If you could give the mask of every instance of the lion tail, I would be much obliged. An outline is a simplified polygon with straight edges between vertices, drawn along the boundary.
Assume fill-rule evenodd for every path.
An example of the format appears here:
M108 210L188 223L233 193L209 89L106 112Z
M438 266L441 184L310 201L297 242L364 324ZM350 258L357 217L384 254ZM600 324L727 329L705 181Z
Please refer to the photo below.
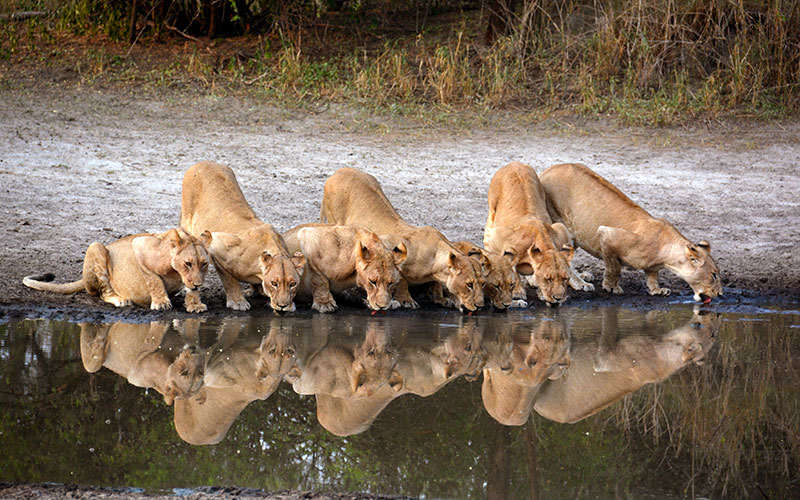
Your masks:
M55 283L49 283L56 277L51 273L47 273L42 275L32 275L23 278L23 284L29 287L37 290L68 294L79 292L85 289L84 280L82 279L72 282L59 284Z

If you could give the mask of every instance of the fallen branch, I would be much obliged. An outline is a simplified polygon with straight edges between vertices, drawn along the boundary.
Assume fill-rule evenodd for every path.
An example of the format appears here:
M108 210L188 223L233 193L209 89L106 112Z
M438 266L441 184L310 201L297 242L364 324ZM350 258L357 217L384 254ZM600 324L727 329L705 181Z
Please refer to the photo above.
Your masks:
M10 20L14 21L19 20L23 20L36 17L43 17L48 15L48 12L42 11L21 11L12 13L0 14L0 20Z

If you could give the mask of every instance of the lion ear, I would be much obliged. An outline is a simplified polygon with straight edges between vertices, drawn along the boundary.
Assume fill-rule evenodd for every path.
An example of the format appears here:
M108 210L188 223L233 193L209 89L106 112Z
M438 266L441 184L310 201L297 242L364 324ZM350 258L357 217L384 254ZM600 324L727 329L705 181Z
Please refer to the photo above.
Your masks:
M260 259L261 263L265 266L267 266L271 265L274 259L272 255L267 251L263 251L260 257Z
M408 250L406 246L403 242L399 242L392 250L393 259L396 266L400 266L407 258L408 254Z
M357 248L357 256L362 260L366 262L370 261L372 257L371 253L368 247L367 247L362 243L358 241Z
M183 241L177 229L173 228L168 231L164 234L162 239L169 244L172 249L180 247Z
M304 268L306 264L306 258L302 253L298 251L299 252L295 252L291 259L291 260L295 267L298 273L301 273Z
M560 250L560 251L564 256L568 262L571 262L574 256L574 250L573 246L568 244L564 244Z
M687 244L685 250L685 254L686 256L692 264L697 265L699 264L702 258L699 252L697 247L693 244Z
M176 395L176 391L173 385L168 381L164 394L164 401L168 406L172 405L175 399Z
M459 274L461 270L457 265L458 259L457 255L451 251L448 256L447 265L450 271Z
M199 242L206 250L210 247L212 240L213 239L212 234L209 230L206 230L200 235Z
M504 251L502 257L507 261L513 266L516 264L517 260L517 255L515 251L513 249L509 248Z

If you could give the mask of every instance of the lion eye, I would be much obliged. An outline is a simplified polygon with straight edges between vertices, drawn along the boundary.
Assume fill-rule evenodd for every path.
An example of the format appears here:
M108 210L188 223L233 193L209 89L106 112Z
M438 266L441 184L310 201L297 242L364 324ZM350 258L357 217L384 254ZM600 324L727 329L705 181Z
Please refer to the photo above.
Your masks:
M274 355L277 351L276 346L275 348L274 346L269 349L269 354Z
M207 262L203 262L201 265L201 269L204 270L206 270L208 266L208 263Z
M377 286L377 280L373 279L370 279L369 282L372 286Z
M287 347L287 352L288 354L294 356L296 352L294 348L289 347L288 349Z
M295 288L297 286L297 282L293 282L295 281L291 282L290 283L289 285L291 288Z
M375 349L371 349L368 351L368 355L371 356L375 356Z
M188 261L186 263L185 261L185 266L187 269L191 269L192 265L192 263Z
M467 282L466 285L468 289L472 290L474 286L474 283L472 282Z
M499 284L493 284L493 286L496 290L500 290L501 288Z
M472 345L471 343L467 343L465 347L465 351L467 352L471 352L472 350Z
M278 287L278 283L275 281L270 282L271 286L276 288Z

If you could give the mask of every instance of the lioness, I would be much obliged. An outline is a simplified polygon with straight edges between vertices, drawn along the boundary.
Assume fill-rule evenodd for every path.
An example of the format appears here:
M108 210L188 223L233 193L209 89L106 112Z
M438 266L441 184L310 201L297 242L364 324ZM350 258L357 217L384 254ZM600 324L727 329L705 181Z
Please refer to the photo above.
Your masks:
M119 307L134 304L156 310L169 309L173 306L169 297L183 288L186 293L184 302L187 312L204 312L208 308L201 301L197 288L203 284L208 265L208 248L212 240L211 232L203 232L196 238L180 229L173 229L161 234L146 233L127 236L107 245L94 241L87 249L84 259L82 279L73 282L60 284L48 283L54 278L51 273L41 276L26 276L22 283L33 289L68 294L85 290L92 295L97 295L104 301Z
M201 162L190 167L183 177L180 225L193 234L199 234L207 230L214 234L210 254L226 292L227 307L236 310L248 310L250 305L243 295L239 281L259 286L270 300L270 305L276 312L295 311L294 298L305 261L301 253L290 255L282 238L271 225L260 220L247 202L230 167L210 162Z
M656 219L636 204L608 181L581 164L561 164L552 166L543 172L540 178L548 199L548 208L553 218L562 222L570 229L576 244L595 257L603 259L605 267L602 289L617 294L623 293L619 280L622 264L644 271L650 295L668 295L671 291L658 285L658 270L666 268L685 280L692 287L695 301L709 301L722 293L719 271L710 254L710 246L707 240L694 244L687 239L671 224L663 219Z
M400 269L407 256L406 246L400 241L390 252L376 234L364 228L354 226L323 224L304 224L282 234L290 252L300 252L306 257L306 266L302 275L299 293L300 297L312 297L312 308L320 312L332 312L338 307L330 291L339 292L357 286L367 293L366 303L372 310L383 310L399 307L400 303L393 299L393 291L400 280Z
M516 256L509 252L502 255L479 247L468 241L458 241L453 244L466 255L474 260L481 266L484 280L483 289L484 297L489 299L490 303L497 309L503 310L513 306L513 291L517 284L519 278L515 270Z
M553 224L547 210L544 192L533 167L517 162L512 162L496 172L491 181L488 193L489 210L484 235L484 246L489 250L501 254L510 253L517 257L516 270L523 275L531 275L539 298L551 306L562 304L566 300L569 283L580 289L592 289L591 285L586 283L571 271L570 265L574 252L569 233L562 223ZM514 299L520 305L525 306L524 286L520 280L514 292Z
M351 168L343 168L336 171L325 183L320 219L324 223L361 225L380 235L387 235L407 242L407 257L401 269L402 278L395 289L395 298L405 307L419 307L408 292L408 284L438 283L446 288L454 298L458 308L473 311L483 305L483 292L478 284L478 277L469 259L449 242L440 232L429 226L420 227L411 225L401 218L382 190L379 183L373 176ZM439 303L446 303L441 297Z

